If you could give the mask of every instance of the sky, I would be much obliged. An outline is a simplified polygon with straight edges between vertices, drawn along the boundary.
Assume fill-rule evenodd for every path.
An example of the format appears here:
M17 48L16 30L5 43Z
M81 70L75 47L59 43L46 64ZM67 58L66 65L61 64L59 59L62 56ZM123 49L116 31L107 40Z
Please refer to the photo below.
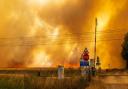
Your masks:
M96 17L97 19L97 54L100 58L102 68L109 68L107 67L116 68L125 68L125 62L121 56L121 45L123 41L124 35L128 30L128 0L0 0L0 62L0 67L55 67L59 65L63 65L66 67L79 67L79 61L84 48L88 48L90 57L90 59L94 59L94 40L95 22Z

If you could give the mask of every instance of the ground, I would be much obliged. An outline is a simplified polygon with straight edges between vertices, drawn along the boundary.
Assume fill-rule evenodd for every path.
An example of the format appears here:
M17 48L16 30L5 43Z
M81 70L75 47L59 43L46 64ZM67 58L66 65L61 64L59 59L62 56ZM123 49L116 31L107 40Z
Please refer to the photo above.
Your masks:
M0 72L0 89L128 89L128 71L126 70L114 70L104 71L99 74L96 74L98 75L94 77L93 76L91 81L88 81L84 78L80 76L80 70L78 69L65 69L65 79L59 80L58 81L57 74L57 69L53 68L49 69L42 69L38 68L40 69L1 69Z
M86 89L128 89L128 71L124 70L115 70L117 71L113 70L115 71L110 71L106 73L104 73L99 76L94 77L90 83L89 87Z

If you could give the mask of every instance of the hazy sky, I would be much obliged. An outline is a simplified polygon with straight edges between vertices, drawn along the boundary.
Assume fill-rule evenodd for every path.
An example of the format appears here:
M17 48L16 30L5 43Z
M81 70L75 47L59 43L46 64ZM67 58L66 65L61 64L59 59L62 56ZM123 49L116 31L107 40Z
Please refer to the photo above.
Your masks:
M100 58L102 63L102 68L107 68L109 63L114 68L118 67L121 68L125 66L125 61L121 57L120 52L121 54L121 46L123 39L124 34L128 31L128 0L0 0L0 62L0 67L49 67L56 66L62 64L68 67L71 66L79 66L79 62L80 56L86 46L89 50L90 54L90 58L93 58L94 41L95 19L96 18L98 19L97 34L97 54Z

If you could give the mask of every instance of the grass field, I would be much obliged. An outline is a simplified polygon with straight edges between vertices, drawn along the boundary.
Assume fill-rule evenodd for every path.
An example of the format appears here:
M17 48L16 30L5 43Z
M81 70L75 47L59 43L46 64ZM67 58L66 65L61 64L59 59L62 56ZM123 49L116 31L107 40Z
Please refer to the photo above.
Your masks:
M77 69L66 69L65 72L65 79L63 79L59 80L57 77L57 69L31 69L27 70L19 69L21 70L17 69L18 70L14 69L8 69L4 70L0 70L0 89L84 89L88 86L88 82L83 78L80 75L80 71Z
M27 76L22 75L24 76L21 75L17 76L19 75L13 76L15 75L2 75L0 78L0 89L86 89L84 88L88 86L88 84L85 79L84 79L80 77L71 77L60 80L59 80L55 77L46 77L48 78L33 76L25 75Z
M42 69L38 68L36 69L0 69L0 89L128 89L128 83L127 85L128 79L128 71L126 70L116 70L102 71L99 78L95 77L89 82L82 77L81 78L80 69L75 69L71 68L65 69L65 78L60 80L57 77L57 70L56 68L52 68L48 69L46 68ZM121 76L114 76L116 75L120 75L121 73ZM115 83L117 82L118 84ZM118 77L120 78L117 78Z

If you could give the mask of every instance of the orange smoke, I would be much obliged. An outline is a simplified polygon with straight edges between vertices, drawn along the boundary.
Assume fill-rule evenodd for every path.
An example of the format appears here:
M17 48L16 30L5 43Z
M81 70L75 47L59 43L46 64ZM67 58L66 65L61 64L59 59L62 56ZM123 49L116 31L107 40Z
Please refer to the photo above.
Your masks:
M0 54L0 58L1 62L0 67L54 67L59 65L63 65L67 67L79 67L79 60L84 48L87 47L90 53L90 57L92 60L94 53L94 35L95 23L94 23L96 16L98 20L97 33L97 56L99 56L101 60L102 65L100 66L103 68L108 68L108 64L110 64L112 68L123 68L125 63L122 59L120 54L121 50L121 40L116 40L110 41L113 39L121 38L124 36L121 34L117 34L116 31L117 29L128 28L127 23L128 23L127 12L127 7L128 3L127 0L109 0L105 1L101 0L94 1L88 0L34 0L13 0L9 1L1 0L0 3L0 13L1 11L0 20L0 45L1 49ZM127 30L123 31L123 35L124 34ZM110 30L114 28L114 32ZM117 61L114 64L113 61ZM107 33L104 31L108 31Z

